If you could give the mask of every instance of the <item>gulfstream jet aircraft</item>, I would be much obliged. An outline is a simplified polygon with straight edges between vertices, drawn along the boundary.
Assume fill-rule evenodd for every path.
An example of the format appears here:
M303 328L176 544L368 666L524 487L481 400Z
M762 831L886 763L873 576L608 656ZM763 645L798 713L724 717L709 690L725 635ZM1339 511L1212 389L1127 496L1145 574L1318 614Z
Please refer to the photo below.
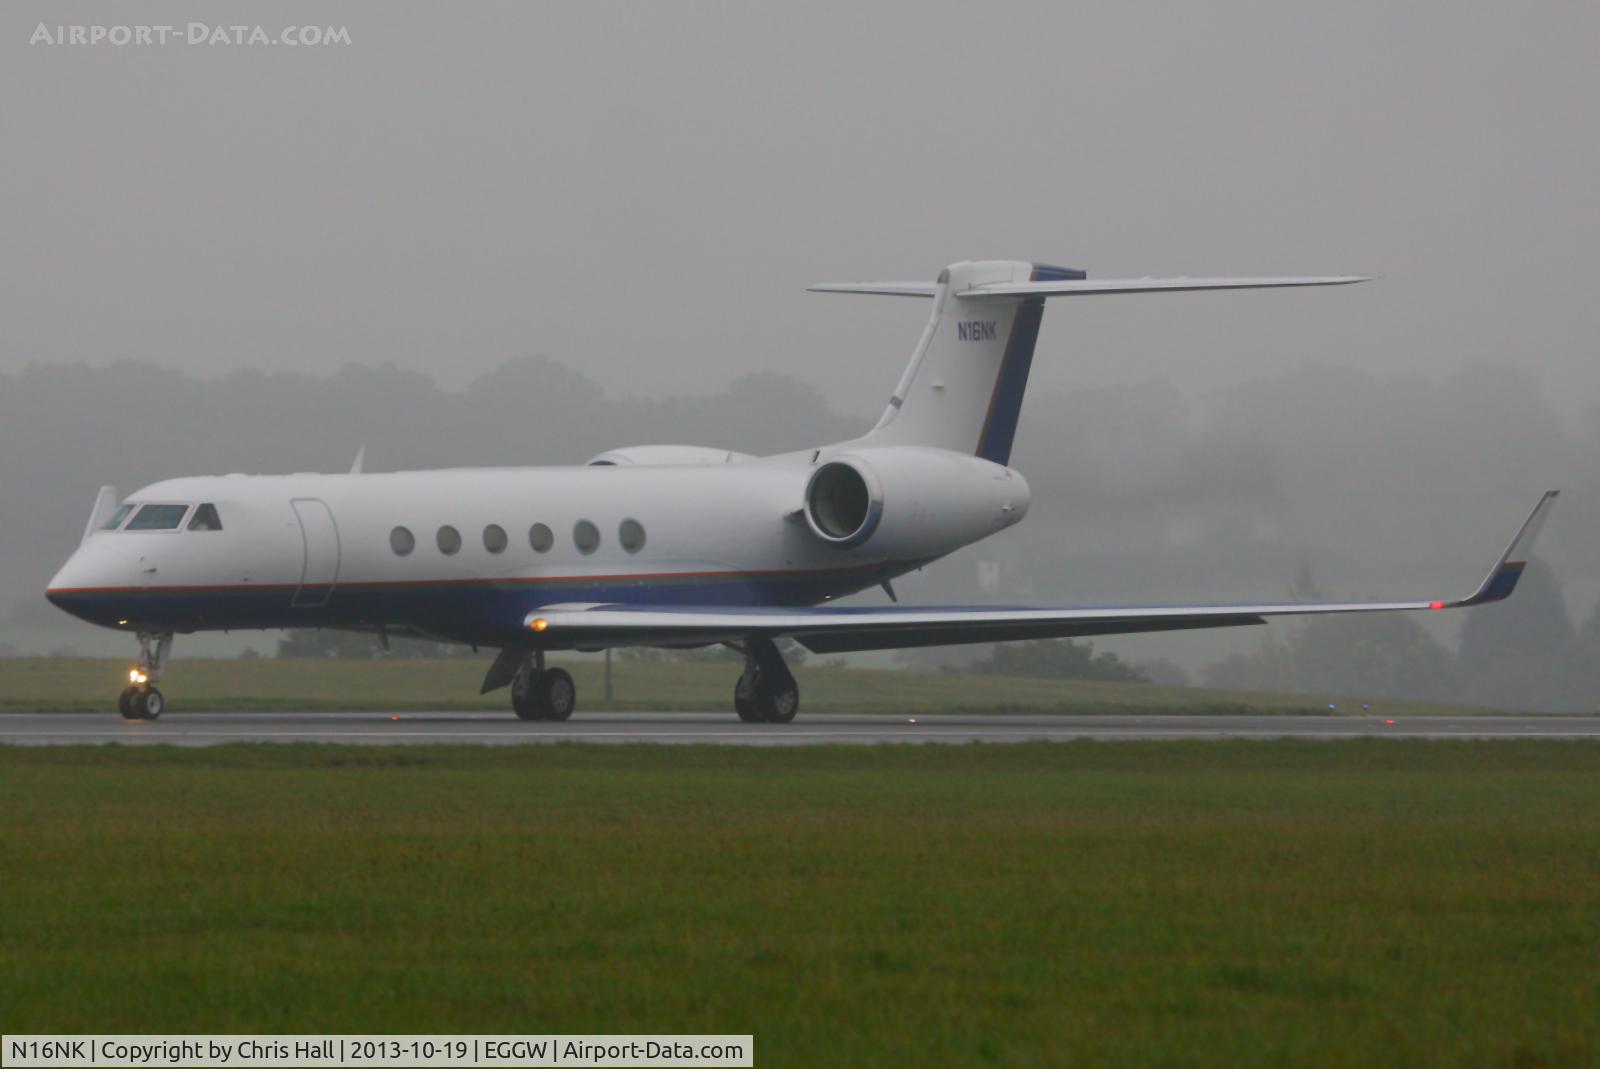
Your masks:
M756 457L714 448L645 445L604 453L583 466L416 471L322 475L188 477L155 483L120 501L112 488L102 488L79 547L49 585L48 600L85 620L135 634L142 652L119 703L126 718L156 718L166 705L156 685L168 663L174 633L206 630L325 627L420 635L500 650L482 683L483 692L509 686L512 707L523 720L561 720L571 715L577 698L570 674L545 662L547 652L628 646L689 647L723 643L743 651L746 662L734 688L734 707L745 721L788 722L798 711L798 688L775 643L785 636L819 652L1239 626L1287 615L1454 608L1499 600L1512 593L1525 554L1555 495L1549 492L1475 592L1456 599L1346 603L1028 607L843 607L828 602L879 585L893 598L892 579L1020 522L1030 505L1029 484L1008 463L1046 300L1090 295L1336 285L1364 281L1357 277L1089 280L1082 271L1004 260L951 264L934 282L819 285L819 291L907 296L931 301L932 314L879 422L860 438L783 455Z

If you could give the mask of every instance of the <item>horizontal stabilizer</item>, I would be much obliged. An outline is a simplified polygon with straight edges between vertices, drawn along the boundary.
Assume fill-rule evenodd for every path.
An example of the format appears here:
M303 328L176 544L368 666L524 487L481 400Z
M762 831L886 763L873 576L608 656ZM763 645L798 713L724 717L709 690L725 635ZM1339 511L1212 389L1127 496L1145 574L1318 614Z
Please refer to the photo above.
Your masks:
M1253 277L1229 278L1107 279L1103 280L1081 279L997 283L978 285L955 294L961 298L1044 297L1157 292L1184 292L1208 290L1285 288L1294 287L1347 285L1371 280L1369 276L1305 276L1301 277Z
M897 296L934 297L938 284L929 282L864 282L862 283L831 283L819 284L808 287L809 292L823 292Z
M955 296L967 299L1103 295L1149 292L1188 292L1208 290L1281 288L1347 285L1371 280L1371 276L1291 276L1287 277L1093 279L1071 279L978 284L952 292ZM925 297L936 296L937 283L897 282L820 283L808 288L813 292Z

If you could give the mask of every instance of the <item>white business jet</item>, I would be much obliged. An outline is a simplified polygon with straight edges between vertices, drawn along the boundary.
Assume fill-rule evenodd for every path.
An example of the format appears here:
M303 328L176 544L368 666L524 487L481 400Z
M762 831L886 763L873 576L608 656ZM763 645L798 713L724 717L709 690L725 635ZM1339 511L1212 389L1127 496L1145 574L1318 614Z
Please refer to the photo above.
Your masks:
M726 644L745 654L733 705L746 722L789 722L799 707L798 687L775 642L788 636L816 653L1248 625L1276 616L1454 608L1501 600L1512 592L1533 539L1556 494L1549 491L1477 590L1463 598L1391 602L1043 607L844 607L826 603L878 585L894 600L892 579L1020 522L1031 503L1028 483L1008 465L1045 299L1107 294L1342 285L1360 277L1088 280L1083 272L1025 262L954 263L932 283L861 283L816 286L817 291L929 298L933 313L880 420L861 438L766 458L703 447L647 445L606 452L580 467L530 467L374 473L321 474L193 477L157 482L120 501L113 488L102 488L80 546L49 584L48 600L84 620L136 634L142 651L119 703L128 719L157 718L166 704L156 685L168 663L174 634L206 630L324 627L424 636L499 650L481 690L510 686L512 709L525 720L565 720L577 704L572 677L544 660L549 651Z

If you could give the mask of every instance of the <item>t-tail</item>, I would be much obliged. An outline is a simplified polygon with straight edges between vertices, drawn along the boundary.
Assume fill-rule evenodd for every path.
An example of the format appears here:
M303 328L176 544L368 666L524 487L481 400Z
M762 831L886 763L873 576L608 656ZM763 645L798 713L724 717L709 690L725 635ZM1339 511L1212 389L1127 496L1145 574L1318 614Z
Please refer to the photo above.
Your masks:
M1003 465L1008 465L1047 298L1104 294L1337 285L1366 281L1364 276L1253 278L1089 280L1082 270L1018 261L982 261L950 264L933 283L903 282L826 284L810 287L816 291L924 297L933 299L932 315L880 420L862 440L864 444L932 446L967 453Z

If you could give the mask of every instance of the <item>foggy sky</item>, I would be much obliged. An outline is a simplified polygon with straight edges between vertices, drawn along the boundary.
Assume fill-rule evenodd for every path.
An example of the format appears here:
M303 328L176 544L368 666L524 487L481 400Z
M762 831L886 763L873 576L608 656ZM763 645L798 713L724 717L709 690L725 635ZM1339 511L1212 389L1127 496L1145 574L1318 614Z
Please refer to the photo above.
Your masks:
M457 388L514 357L543 352L619 394L712 393L748 370L783 370L817 387L838 411L875 413L893 385L927 310L920 302L806 295L809 282L858 278L930 278L950 260L1003 256L1063 263L1100 275L1371 272L1383 281L1343 291L1111 298L1053 304L1040 341L1035 390L1169 380L1202 404L1219 389L1308 360L1437 378L1474 363L1513 364L1534 376L1563 415L1580 415L1600 397L1592 345L1600 322L1596 185L1600 12L1593 4L942 4L772 4L131 6L25 3L0 8L0 235L0 366L135 359L202 374L241 368L314 371L391 361ZM189 22L346 25L352 44L325 48L29 46L36 23Z

